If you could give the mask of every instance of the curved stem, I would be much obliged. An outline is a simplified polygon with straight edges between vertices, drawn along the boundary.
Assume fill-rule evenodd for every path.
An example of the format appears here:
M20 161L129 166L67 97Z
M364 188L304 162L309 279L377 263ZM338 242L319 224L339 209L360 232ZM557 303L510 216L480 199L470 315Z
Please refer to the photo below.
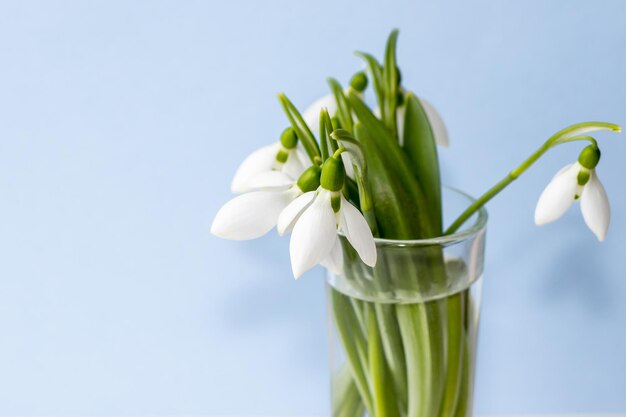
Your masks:
M549 150L555 146L563 143L583 140L592 142L592 144L596 144L596 140L588 136L582 134L600 130L609 130L617 132L621 131L620 126L614 124L602 122L587 122L570 126L558 132L551 137L537 150L532 154L522 163L476 200L445 230L444 235L452 234L460 228L468 219L491 199L515 180Z

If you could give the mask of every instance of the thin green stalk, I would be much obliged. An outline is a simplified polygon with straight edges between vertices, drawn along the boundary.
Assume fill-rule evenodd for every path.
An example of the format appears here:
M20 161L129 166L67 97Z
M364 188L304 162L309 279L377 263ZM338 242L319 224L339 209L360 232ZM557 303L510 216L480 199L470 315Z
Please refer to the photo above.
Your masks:
M332 386L335 393L332 398L333 400L332 417L357 417L362 415L362 404L359 393L352 377L351 371L348 364L345 364L337 374Z
M448 417L453 416L455 410L459 399L462 376L463 360L463 346L465 339L463 301L463 293L458 293L446 299L447 303L447 359L444 394L441 407L440 408L439 417Z
M462 356L460 369L461 373L460 376L459 395L456 408L452 417L467 417L471 404L472 384L474 354L473 349L475 342L475 330L472 319L470 290L465 290L459 294L463 301L463 308L464 314L463 327L465 335L461 340L462 341L461 352Z
M432 362L429 339L428 321L424 303L399 305L396 309L406 356L408 387L409 387L407 417L433 417L429 412L432 406L432 386L430 382L432 378Z
M386 365L382 347L381 336L379 332L378 323L372 303L368 303L368 339L370 374L371 378L370 382L373 396L374 415L371 417L397 417L398 413L397 408L397 400L395 396L390 396L387 386L391 381L388 382Z
M331 387L333 392L337 394L332 396L332 416L335 417L339 415L341 409L343 409L350 395L351 388L352 389L356 390L349 365L346 362L337 372L332 375Z
M375 303L375 312L381 337L383 348L389 371L393 380L393 386L395 393L402 408L406 408L408 401L406 363L403 346L394 305Z
M448 227L444 233L446 235L451 234L458 230L468 219L497 194L518 178L542 156L549 150L555 146L563 143L581 140L590 141L595 144L595 139L588 136L584 136L584 134L592 131L605 130L609 130L617 132L621 132L621 127L614 124L602 122L586 122L570 126L558 132L547 140L544 144L505 177L476 200Z
M367 372L367 346L360 329L360 325L354 313L352 305L347 298L348 298L336 290L331 289L331 296L333 307L333 313L340 338L353 373L354 380L363 402L368 411L373 412L373 403L370 391L369 382L369 376Z
M365 314L364 307L364 303L357 299L352 297L348 297L353 308L356 318L358 322L359 328L363 334L368 335L367 320Z

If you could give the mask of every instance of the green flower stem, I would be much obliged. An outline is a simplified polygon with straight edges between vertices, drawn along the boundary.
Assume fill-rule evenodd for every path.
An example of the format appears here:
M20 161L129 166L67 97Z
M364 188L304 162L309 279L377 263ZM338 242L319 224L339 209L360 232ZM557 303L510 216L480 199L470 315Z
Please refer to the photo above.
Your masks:
M356 318L358 323L359 329L364 334L368 334L367 322L364 310L364 303L357 299L352 297L348 297L352 306Z
M387 373L385 359L383 352L381 338L378 327L378 321L372 304L368 302L368 337L369 359L371 382L370 380L373 398L374 413L372 417L398 417L396 397L388 394L392 393L387 386L390 381L387 380Z
M352 377L351 371L348 364L345 364L336 374L332 385L337 394L333 396L333 402L332 417L360 417L363 413L363 407L359 393Z
M373 403L370 391L369 376L367 372L367 358L364 354L366 350L366 343L360 330L361 326L358 321L348 297L331 288L331 295L333 307L333 314L339 335L352 371L355 383L364 404L369 413L373 416Z
M406 356L408 387L409 387L407 417L433 417L429 412L432 406L431 383L433 375L432 362L429 339L428 322L424 303L414 304L398 305L396 310Z
M332 375L331 385L333 392L338 393L332 397L332 416L339 416L342 411L345 407L345 403L349 400L351 393L351 388L356 390L349 365L346 362L337 372Z
M446 370L444 394L439 414L440 417L448 417L453 416L455 410L459 399L462 378L463 358L463 347L465 339L463 302L464 298L463 293L459 293L447 298L447 363Z
M459 293L462 299L464 318L462 325L465 334L462 339L461 353L462 355L460 371L461 378L459 390L459 396L456 409L453 415L455 417L466 417L471 404L473 365L473 359L474 352L470 350L474 344L474 340L475 336L470 329L473 327L472 318L470 290L469 289Z
M395 306L386 304L375 303L375 313L380 331L383 348L388 367L392 377L394 390L402 409L406 409L408 401L406 366L406 361L396 315Z
M521 164L471 204L448 228L444 233L446 235L451 234L458 230L470 217L496 195L514 181L537 161L542 156L549 150L555 146L563 143L581 140L590 141L595 145L595 140L588 136L582 134L592 131L601 130L610 130L616 132L621 132L620 126L614 124L602 122L587 122L570 126L558 132L547 140L541 147L532 154Z
M397 400L396 401L402 410L406 409L408 400L406 368L406 364L400 331L397 320L395 306L391 304L377 303L372 303L374 308L370 315L376 318L388 371L392 383L387 385L392 394ZM383 277L380 276L380 270L375 267L372 271L374 276L373 283L376 289L382 293L386 293L391 289L389 280L384 278L394 275L390 274ZM388 264L384 258L379 259L380 265L384 270L388 270Z
M429 340L430 345L432 368L432 374L430 382L432 385L432 400L428 415L437 416L443 398L446 380L446 363L447 359L446 355L447 335L446 323L448 323L447 314L446 300L436 300L424 303L425 308L427 312Z

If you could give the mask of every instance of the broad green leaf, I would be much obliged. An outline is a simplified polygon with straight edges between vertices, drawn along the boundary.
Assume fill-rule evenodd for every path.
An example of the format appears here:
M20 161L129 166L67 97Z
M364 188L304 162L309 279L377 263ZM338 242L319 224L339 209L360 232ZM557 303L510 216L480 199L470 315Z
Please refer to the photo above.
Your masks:
M372 112L369 108L356 93L350 93L348 97L351 106L359 121L361 121L379 142L383 142L387 146L398 145L391 132L387 128Z
M426 209L434 226L435 232L434 236L439 236L442 231L442 225L441 186L439 164L435 137L426 113L419 100L414 94L408 93L406 97L406 103L403 138L403 147L411 163L413 173L423 192L424 198L421 209Z
M355 132L357 140L361 143L368 165L367 181L371 191L374 211L380 236L384 238L401 239L417 239L433 234L428 219L420 209L420 204L423 198L418 183L410 172L407 159L402 150L397 143L391 142L391 146L379 138L375 138L376 132L368 129L366 124L358 122L355 125Z

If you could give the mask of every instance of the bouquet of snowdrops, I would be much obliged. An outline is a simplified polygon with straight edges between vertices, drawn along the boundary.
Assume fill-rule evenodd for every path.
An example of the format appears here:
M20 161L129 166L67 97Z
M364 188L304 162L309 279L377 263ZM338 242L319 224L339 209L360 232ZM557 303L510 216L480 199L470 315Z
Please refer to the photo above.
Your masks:
M448 135L441 117L433 106L404 87L396 61L397 31L390 33L382 63L369 53L356 53L365 63L366 71L356 73L346 88L333 78L328 80L331 94L315 102L302 114L283 93L278 96L289 123L276 142L254 152L243 161L232 182L232 191L238 195L219 209L210 231L221 238L240 240L257 238L276 228L280 235L291 233L289 249L293 274L296 278L319 263L342 282L329 288L333 315L346 362L336 370L333 381L333 416L358 416L366 412L373 417L430 417L465 416L471 414L471 344L467 312L472 300L461 276L466 276L470 266L463 259L450 257L444 249L487 202L515 180L548 151L569 142L587 142L576 161L559 171L542 193L536 206L535 221L539 226L557 220L576 200L580 201L584 221L600 241L604 239L608 229L610 212L607 196L595 170L601 157L597 141L588 134L603 130L619 132L621 127L604 121L575 124L554 134L523 162L477 199L471 200L449 224L445 224L437 146L448 146ZM396 242L399 249L421 241L419 255L389 255L384 247ZM377 104L372 108L366 104L365 93L369 85ZM432 297L434 287L447 290Z

